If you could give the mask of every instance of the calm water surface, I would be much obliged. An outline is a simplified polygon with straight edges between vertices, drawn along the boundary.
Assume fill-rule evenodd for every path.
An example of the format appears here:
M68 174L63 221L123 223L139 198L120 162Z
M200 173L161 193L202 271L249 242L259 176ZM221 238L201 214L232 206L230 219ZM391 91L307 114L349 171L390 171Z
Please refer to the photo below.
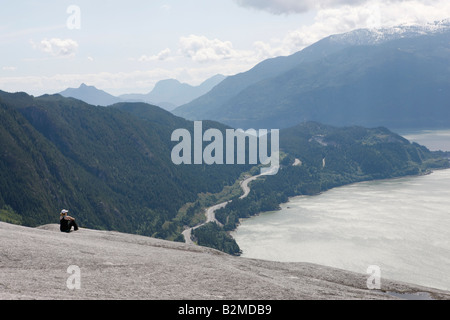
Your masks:
M427 146L431 151L450 151L450 130L423 130L419 131L412 131L398 132L410 141L419 143L419 144Z
M317 196L304 196L292 198L289 203L282 205L282 211L264 213L257 217L245 220L233 235L243 251L243 257L280 261L317 263L365 274L369 265L377 265L381 267L382 277L443 289L450 290L450 170L440 170L430 175L372 182L365 182L334 189Z

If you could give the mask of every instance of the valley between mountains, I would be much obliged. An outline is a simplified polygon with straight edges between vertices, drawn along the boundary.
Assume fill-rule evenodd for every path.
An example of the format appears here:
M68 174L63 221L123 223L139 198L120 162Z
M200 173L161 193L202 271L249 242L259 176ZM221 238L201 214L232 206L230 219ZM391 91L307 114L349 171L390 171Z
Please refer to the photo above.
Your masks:
M327 37L294 54L264 60L245 72L228 76L217 75L194 87L172 79L161 81L147 94L112 95L86 84L54 94L35 96L25 92L0 92L0 299L185 299L450 299L448 292L383 279L381 290L368 290L366 275L305 263L282 263L242 258L242 249L231 235L242 221L264 212L277 212L282 204L297 196L315 196L335 188L360 182L426 175L435 170L450 168L449 150L432 151L423 145L407 140L397 130L450 129L450 20L441 20L422 26L403 25L391 28L363 29ZM249 137L240 140L225 133L239 129L275 130L279 136L279 164L276 175L260 175L261 164L252 162L251 141L257 141L260 155L265 136ZM76 218L81 228L77 233L64 234L58 231L59 213L64 207ZM81 290L68 291L66 269L77 265L83 274ZM194 141L175 141L173 133L181 131ZM215 160L211 165L198 161L208 150ZM173 160L173 151L186 144L178 154L188 161L178 163ZM243 152L228 157L227 149L230 144L234 150L242 146ZM3 67L3 71L14 72L15 67ZM278 154L272 144L267 150Z

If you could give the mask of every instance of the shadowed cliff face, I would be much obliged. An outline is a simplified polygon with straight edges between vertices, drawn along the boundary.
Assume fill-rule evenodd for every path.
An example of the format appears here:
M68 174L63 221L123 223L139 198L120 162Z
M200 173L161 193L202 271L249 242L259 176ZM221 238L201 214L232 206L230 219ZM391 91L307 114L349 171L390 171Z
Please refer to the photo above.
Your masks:
M369 291L366 286L368 276L310 264L294 263L280 263L232 257L211 249L121 233L83 229L69 234L60 233L57 225L47 225L36 229L0 223L0 299L163 299L168 300L191 299L196 300L221 299L390 299L424 297L436 299L450 299L450 293L382 279L382 291ZM73 289L76 283L73 277L79 275L79 289ZM421 295L400 295L404 293L422 292Z

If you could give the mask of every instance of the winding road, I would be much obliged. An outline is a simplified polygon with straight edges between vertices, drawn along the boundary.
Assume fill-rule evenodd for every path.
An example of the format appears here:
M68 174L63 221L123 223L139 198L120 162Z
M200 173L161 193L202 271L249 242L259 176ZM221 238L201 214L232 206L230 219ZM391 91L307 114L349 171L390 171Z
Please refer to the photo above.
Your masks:
M223 225L216 219L215 214L216 211L225 207L232 201L223 202L210 207L205 210L206 222L203 223L192 228L187 229L182 233L185 239L185 243L195 245L191 238L192 236L192 231L205 225L211 222L214 222L221 226ZM241 182L241 187L245 193L239 199L244 199L250 193L250 189L248 185L250 182L255 180L261 175L248 178Z
M215 214L216 211L225 207L233 200L229 200L231 201L224 202L210 207L205 210L206 222L198 225L192 228L187 229L184 231L182 233L185 239L185 243L195 245L195 244L192 240L192 231L205 225L211 222L214 222L221 226L223 225L216 219ZM240 185L244 193L239 199L244 199L249 195L250 191L249 183L257 179L262 176L266 175L270 175L273 170L279 171L276 166L269 171L259 175L250 177L242 181Z
M185 239L185 243L188 244L196 244L192 241L191 237L192 235L192 231L205 225L211 222L214 222L221 226L223 225L215 218L215 211L216 211L227 206L226 205L232 201L227 201L213 206L208 208L205 210L205 214L207 219L204 223L198 225L192 228L187 229L182 233Z

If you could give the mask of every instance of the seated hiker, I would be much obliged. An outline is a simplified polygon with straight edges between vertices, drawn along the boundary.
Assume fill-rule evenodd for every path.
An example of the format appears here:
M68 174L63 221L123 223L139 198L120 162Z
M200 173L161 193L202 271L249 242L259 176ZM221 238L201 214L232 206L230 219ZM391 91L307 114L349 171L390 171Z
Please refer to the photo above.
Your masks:
M76 231L79 229L74 217L68 216L68 210L62 210L60 216L60 231L63 232L71 232L72 227L74 227L74 231Z

